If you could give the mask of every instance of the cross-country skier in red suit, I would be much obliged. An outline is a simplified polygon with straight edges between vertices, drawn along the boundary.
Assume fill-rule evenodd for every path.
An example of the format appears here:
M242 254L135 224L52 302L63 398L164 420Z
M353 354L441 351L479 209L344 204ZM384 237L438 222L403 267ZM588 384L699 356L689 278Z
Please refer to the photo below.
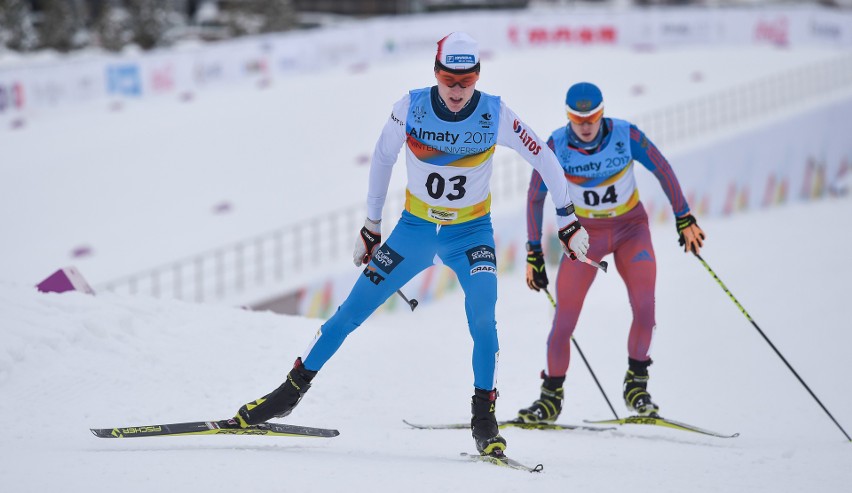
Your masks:
M628 409L640 415L655 415L660 411L648 391L648 368L652 363L650 351L655 328L655 297L656 261L649 230L648 217L640 200L634 174L634 161L638 161L657 177L672 206L680 242L685 251L699 252L705 237L692 214L672 168L654 144L633 123L613 118L603 118L604 108L602 93L594 84L583 82L572 86L566 94L566 108L569 124L553 132L548 143L558 158L569 181L570 196L574 198L576 210L590 236L590 248L586 257L599 262L606 255L613 254L616 267L626 285L633 316L628 339L628 368L624 381L624 399ZM557 277L557 307L547 345L547 369L540 374L543 379L540 396L530 407L519 410L518 417L525 422L554 422L561 412L564 395L563 383L570 363L571 338L576 326L585 297L597 273L597 269L562 258ZM546 288L548 283L541 246L542 209L547 190L538 173L533 171L528 193L527 226L528 232L527 285L535 291Z

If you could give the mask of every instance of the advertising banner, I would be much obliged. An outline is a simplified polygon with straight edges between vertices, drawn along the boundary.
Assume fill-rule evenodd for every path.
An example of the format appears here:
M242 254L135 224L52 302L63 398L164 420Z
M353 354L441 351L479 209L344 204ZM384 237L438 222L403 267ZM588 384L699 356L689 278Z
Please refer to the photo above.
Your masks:
M78 104L102 104L119 99L141 100L151 97L173 97L182 99L209 88L241 84L266 85L276 76L341 66L355 71L377 62L434 51L437 38L455 30L466 30L491 50L547 48L565 46L625 46L642 48L726 45L814 46L843 48L852 46L852 13L812 6L794 6L747 9L671 8L663 9L532 9L521 11L459 12L378 18L319 29L237 39L216 43L122 56L85 54L85 59L73 56L52 61L23 62L0 67L0 132L10 128L2 123L25 117L44 117L54 111Z

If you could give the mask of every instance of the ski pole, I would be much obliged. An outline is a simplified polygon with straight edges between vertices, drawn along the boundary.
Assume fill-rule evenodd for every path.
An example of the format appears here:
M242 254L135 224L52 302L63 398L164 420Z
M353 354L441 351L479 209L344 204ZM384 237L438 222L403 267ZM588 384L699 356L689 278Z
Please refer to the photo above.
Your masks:
M403 294L401 290L397 290L396 292L410 307L411 311L414 311L417 306L418 306L418 302L417 300L412 298L410 301L404 294Z
M574 345L581 357L599 389L609 407L614 415L615 419L620 419L601 385L579 345L575 337L572 335L571 339ZM554 299L547 289L543 289L554 309L556 308L556 303Z
M741 312L760 334L804 387L813 398L849 441L852 442L852 439L804 381L756 323L748 313L702 257L697 253L693 251L693 253L701 262L710 274L739 309Z
M588 258L585 258L582 262L586 263L601 270L606 273L607 272L608 264L607 262L602 260L600 263Z

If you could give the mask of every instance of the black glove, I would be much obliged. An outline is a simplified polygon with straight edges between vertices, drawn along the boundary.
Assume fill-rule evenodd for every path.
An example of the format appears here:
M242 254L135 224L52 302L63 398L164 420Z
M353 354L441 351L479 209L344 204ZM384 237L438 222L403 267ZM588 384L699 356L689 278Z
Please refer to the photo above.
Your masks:
M693 215L688 213L684 216L676 217L676 227L679 238L679 245L683 247L685 252L693 251L697 254L703 246L703 242L705 235L703 231L697 224L697 222Z
M529 288L537 292L548 287L549 282L546 271L545 263L542 251L531 250L527 252L526 280Z

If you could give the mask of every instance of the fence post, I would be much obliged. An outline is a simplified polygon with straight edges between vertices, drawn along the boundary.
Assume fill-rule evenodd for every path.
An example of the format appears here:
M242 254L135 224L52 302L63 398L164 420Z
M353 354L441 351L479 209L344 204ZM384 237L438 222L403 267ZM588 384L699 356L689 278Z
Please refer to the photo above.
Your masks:
M264 282L264 272L265 268L264 263L264 250L263 246L264 244L263 237L256 238L254 243L255 249L255 280L258 285L262 285Z
M182 292L182 279L181 264L176 262L173 266L173 294L176 299L183 299Z
M194 263L195 269L195 300L200 303L204 301L204 294L203 290L204 280L203 272L204 262L204 256L198 255L195 259Z
M241 292L244 290L245 282L245 258L244 243L241 242L236 245L234 252L235 252L235 257L234 261L235 267L235 280L234 284L235 292Z
M216 289L216 295L219 299L224 298L225 289L224 282L225 284L224 275L224 255L223 250L220 249L215 252L215 267Z
M283 230L280 229L274 233L273 240L273 254L275 278L279 282L283 277Z
M157 269L153 269L150 273L149 279L151 284L150 289L150 293L154 298L159 298L160 294L159 278L159 274Z
M302 243L303 242L299 241L301 234L302 227L297 223L292 229L293 259L292 265L294 272L300 272L302 263Z

